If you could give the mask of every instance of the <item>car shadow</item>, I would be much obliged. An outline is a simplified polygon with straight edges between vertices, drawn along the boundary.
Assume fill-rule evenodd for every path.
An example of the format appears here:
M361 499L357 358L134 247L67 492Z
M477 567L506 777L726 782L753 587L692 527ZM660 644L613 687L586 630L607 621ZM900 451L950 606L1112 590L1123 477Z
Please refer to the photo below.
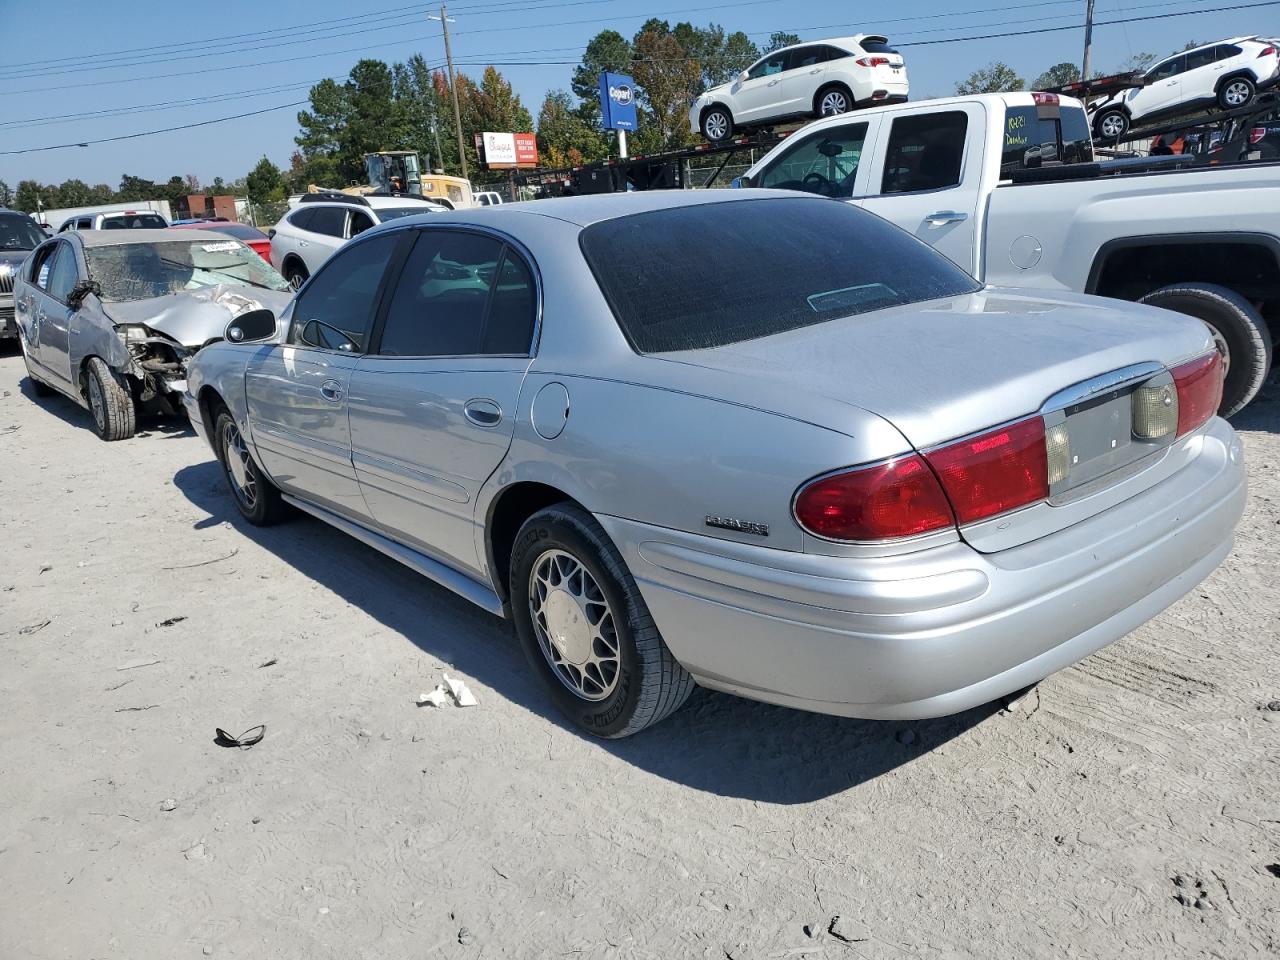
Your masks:
M701 689L674 716L632 738L605 742L581 732L558 713L533 676L508 624L341 532L305 515L275 527L260 528L245 524L235 509L216 461L210 461L178 470L174 484L206 516L193 525L201 529L226 521L304 575L385 626L403 635L427 654L499 692L502 696L591 744L657 776L709 793L781 804L808 803L871 780L943 744L997 712L999 705L988 705L953 717L907 723L845 719L771 706Z
M1266 431L1280 434L1280 368L1273 367L1271 374L1256 397L1248 406L1231 418L1230 422L1235 429L1250 431Z
M42 397L35 394L33 382L29 376L24 376L19 387L21 394L46 413L73 427L93 430L91 413L60 392ZM155 436L174 437L191 436L194 432L185 416L161 416L149 414L143 414L138 417L135 438L146 438Z

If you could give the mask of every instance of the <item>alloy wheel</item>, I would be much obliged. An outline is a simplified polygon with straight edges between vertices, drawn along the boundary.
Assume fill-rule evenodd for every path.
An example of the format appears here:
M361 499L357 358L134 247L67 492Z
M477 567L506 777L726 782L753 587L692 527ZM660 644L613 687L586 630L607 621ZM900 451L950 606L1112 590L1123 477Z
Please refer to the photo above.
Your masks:
M823 96L820 105L820 115L825 116L839 115L848 111L848 100L844 93L834 89Z
M1223 99L1229 107L1237 107L1242 106L1247 103L1250 97L1250 87L1246 82L1238 80L1228 84L1223 93Z
M1117 114L1111 114L1104 118L1100 126L1100 131L1103 137L1109 139L1118 137L1125 132L1126 125L1123 117Z
M106 420L105 399L103 395L102 388L96 376L90 375L88 379L88 387L90 408L99 432L106 432Z
M529 586L529 611L540 649L553 672L563 685L579 698L589 701L603 701L616 689L620 671L620 645L614 612L604 593L592 575L578 559L565 550L546 550L533 565Z
M708 138L712 140L720 140L728 137L729 123L727 116L721 111L714 111L707 115L704 124L704 130Z
M250 456L240 431L234 424L229 424L224 431L223 453L227 472L233 492L247 510L252 510L257 500L257 483L250 465Z

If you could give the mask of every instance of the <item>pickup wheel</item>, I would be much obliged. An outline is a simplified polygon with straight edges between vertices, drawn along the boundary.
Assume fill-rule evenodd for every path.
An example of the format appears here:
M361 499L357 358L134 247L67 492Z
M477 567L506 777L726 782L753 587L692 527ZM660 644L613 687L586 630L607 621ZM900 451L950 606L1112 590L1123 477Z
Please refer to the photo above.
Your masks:
M1095 129L1099 138L1105 141L1116 141L1128 131L1130 123L1129 116L1123 109L1109 109L1100 113L1095 122Z
M1224 82L1218 93L1218 102L1223 110L1232 110L1247 106L1256 97L1256 85L1246 77L1241 76L1231 78Z
M715 104L704 111L700 125L703 136L710 142L715 143L725 141L732 137L734 127L732 115L727 108L719 104Z
M276 523L288 516L288 505L282 500L280 492L255 462L239 428L229 410L222 408L215 421L214 448L237 508L242 517L256 526L268 526Z
M624 738L658 722L683 705L696 684L667 648L634 581L617 550L595 518L575 504L562 503L541 510L525 522L517 536L510 565L511 607L521 645L531 666L557 707L582 729L602 738Z
M87 360L85 378L86 392L96 434L105 441L125 440L133 436L136 429L136 413L132 393L118 381L105 361L98 357L93 357Z
M1266 322L1248 300L1232 290L1217 285L1196 283L1173 285L1159 289L1141 298L1138 302L1179 312L1202 320L1208 326L1223 357L1226 375L1219 415L1231 417L1253 400L1266 380L1272 360L1272 341Z

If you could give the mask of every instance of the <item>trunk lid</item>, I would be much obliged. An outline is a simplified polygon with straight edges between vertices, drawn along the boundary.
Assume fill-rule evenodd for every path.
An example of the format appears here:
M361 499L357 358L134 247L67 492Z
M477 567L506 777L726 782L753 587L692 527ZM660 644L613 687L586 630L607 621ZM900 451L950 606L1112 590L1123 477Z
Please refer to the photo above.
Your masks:
M1185 316L1132 304L1073 294L1041 296L990 288L975 294L878 311L719 348L665 355L667 359L770 381L788 381L797 394L834 399L871 411L896 426L918 452L1040 412L1048 399L1086 381L1154 362L1169 367L1213 348L1205 324ZM1053 531L1045 516L1024 517L1033 507L998 517L1001 534L984 542L982 531L991 521L980 522L964 532L971 543L1002 549ZM1101 449L1090 450L1103 476L1091 476L1087 494L1104 510L1108 475L1130 484L1133 461L1146 455L1135 446L1131 457ZM1095 446L1098 410L1079 414L1091 435L1081 447ZM1076 502L1069 511L1058 511L1064 526L1089 513Z

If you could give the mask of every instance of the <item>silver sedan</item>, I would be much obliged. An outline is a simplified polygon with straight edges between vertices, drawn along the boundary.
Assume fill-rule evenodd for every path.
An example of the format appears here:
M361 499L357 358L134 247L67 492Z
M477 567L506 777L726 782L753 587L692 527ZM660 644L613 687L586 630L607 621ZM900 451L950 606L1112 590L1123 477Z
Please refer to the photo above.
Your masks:
M1227 555L1246 495L1241 443L1215 412L1222 387L1221 363L1205 325L1180 315L1116 301L985 288L922 242L849 204L764 190L579 197L407 219L370 230L336 254L278 318L263 310L241 316L191 363L185 401L192 422L218 455L240 514L262 525L298 508L349 533L513 623L530 664L557 705L587 731L610 738L632 734L677 710L696 684L801 709L868 718L922 718L957 712L1024 687L1120 638L1192 588Z

